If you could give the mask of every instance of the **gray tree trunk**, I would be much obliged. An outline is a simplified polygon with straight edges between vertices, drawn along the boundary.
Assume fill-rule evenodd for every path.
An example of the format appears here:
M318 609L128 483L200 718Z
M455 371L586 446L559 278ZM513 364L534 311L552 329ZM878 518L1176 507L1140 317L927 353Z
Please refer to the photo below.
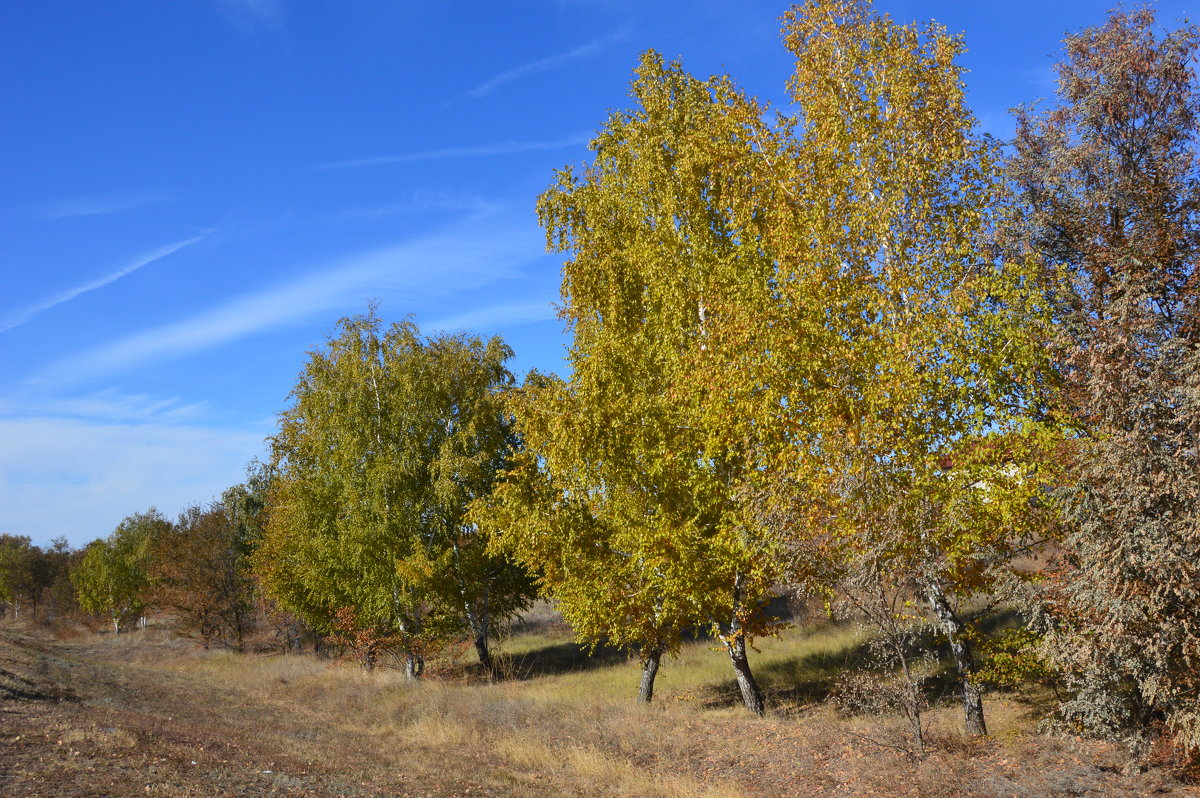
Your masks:
M662 651L661 647L655 647L644 657L642 664L642 673L638 695L638 703L648 704L652 701L656 677L661 663Z
M745 707L754 714L761 716L765 714L765 702L761 691L752 673L746 653L746 643L741 621L742 604L744 600L743 577L740 573L736 575L734 585L734 597L729 632L725 637L725 645L735 672L735 676Z
M726 642L726 647L731 660L744 705L748 710L757 715L761 716L765 714L765 702L761 691L752 673L746 654L746 645L744 637L739 634L736 638Z
M974 658L969 644L965 637L963 624L952 608L939 582L935 578L929 580L926 586L927 600L950 647L960 685L961 700L964 712L965 730L968 735L986 736L987 732L980 688L972 679L976 668Z
M405 676L410 680L418 680L424 671L424 662L423 657L412 653L407 653L405 659Z
M493 681L501 679L498 665L491 655L489 647L490 627L490 617L485 596L483 610L478 612L468 602L465 606L465 612L474 635L474 644L479 660Z

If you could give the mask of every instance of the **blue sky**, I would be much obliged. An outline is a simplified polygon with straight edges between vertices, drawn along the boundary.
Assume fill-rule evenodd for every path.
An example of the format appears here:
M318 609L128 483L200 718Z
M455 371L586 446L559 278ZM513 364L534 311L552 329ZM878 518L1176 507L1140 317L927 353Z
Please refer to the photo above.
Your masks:
M5 289L0 296L0 532L29 535L40 545L61 534L77 546L109 533L123 516L155 505L172 516L188 503L208 501L239 480L245 463L261 453L305 356L342 315L361 313L373 298L388 321L412 314L425 331L443 328L504 335L517 352L513 370L562 370L565 339L552 305L558 295L558 256L547 255L532 208L555 168L587 159L586 141L611 108L625 107L628 79L639 52L652 46L701 75L727 71L754 95L781 105L790 62L777 34L785 2L585 0L427 3L365 0L109 0L12 4L0 34L0 90L6 110L0 128L0 253ZM1101 21L1106 2L880 2L899 20L934 18L967 36L971 100L984 128L1000 136L1012 131L1007 108L1052 94L1051 68L1064 32ZM1159 21L1177 21L1193 3L1163 1Z

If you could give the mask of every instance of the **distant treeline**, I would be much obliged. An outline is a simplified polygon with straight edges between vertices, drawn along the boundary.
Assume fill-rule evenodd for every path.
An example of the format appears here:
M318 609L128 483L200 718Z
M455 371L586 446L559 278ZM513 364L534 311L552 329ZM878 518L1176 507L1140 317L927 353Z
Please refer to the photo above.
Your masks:
M708 629L726 648L747 709L765 711L747 651L780 624L765 608L781 590L850 609L873 627L877 660L848 691L906 714L920 753L924 690L944 649L969 733L986 734L982 686L1033 679L1052 681L1063 697L1052 720L1060 729L1120 739L1140 758L1156 738L1192 757L1200 746L1200 322L1197 28L1158 29L1151 10L1114 11L1103 24L1066 38L1055 103L1017 110L1014 141L983 136L964 99L963 40L935 24L898 25L862 0L811 0L785 13L782 39L795 57L788 108L776 111L745 95L728 75L700 79L649 51L635 69L629 110L612 112L591 143L591 162L559 171L536 206L551 250L564 253L561 314L569 333L569 377L530 373L519 386L505 365L512 353L500 339L423 334L409 321L386 326L374 312L347 320L306 362L271 444L271 459L211 506L191 508L173 523L154 512L131 516L106 540L89 545L72 571L81 607L123 625L155 606L202 640L241 647L251 624L274 623L284 641L312 634L374 665L382 653L397 653L412 678L448 640L473 640L484 667L495 672L488 641L538 594L554 601L584 643L626 646L644 663L640 699L650 701L659 664L695 629ZM61 576L34 579L6 563L6 596L14 608L61 602ZM1026 625L983 646L978 621L1000 603L1021 609ZM40 552L34 559L73 564L69 552Z
M47 549L34 545L29 537L0 533L0 616L49 623L61 617L70 617L80 612L70 575L77 566L83 553L72 549L65 538L56 538Z

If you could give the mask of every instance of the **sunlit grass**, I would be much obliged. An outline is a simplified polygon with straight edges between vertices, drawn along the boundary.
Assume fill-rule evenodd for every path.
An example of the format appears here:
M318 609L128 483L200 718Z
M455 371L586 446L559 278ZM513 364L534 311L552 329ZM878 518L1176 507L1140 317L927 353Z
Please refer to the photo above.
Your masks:
M270 752L261 767L271 771L270 757L288 757L288 773L332 766L345 773L400 773L427 794L462 794L466 784L499 795L609 795L705 798L780 794L778 787L792 784L802 766L809 794L827 794L845 779L859 780L867 794L953 796L959 782L934 761L975 768L1023 751L1060 757L1036 736L1036 711L1001 696L989 696L987 711L992 738L983 741L963 735L961 711L948 693L925 717L931 758L921 765L903 756L907 731L904 718L878 715L844 716L826 699L841 673L870 664L865 633L855 625L828 623L784 629L778 637L757 640L750 660L769 701L765 720L742 709L729 660L718 640L689 641L661 669L653 706L636 704L640 663L622 652L602 648L591 657L559 622L524 625L497 648L510 677L494 684L486 680L468 644L449 650L429 667L432 677L413 684L394 666L368 673L352 662L306 655L231 654L149 634L142 638L62 645L119 665L130 681L154 686L147 699L123 691L118 697L170 724L186 717L185 747L201 729L220 728L226 751ZM107 723L63 725L62 744L136 756L153 738ZM890 789L896 768L920 791Z
M636 658L605 650L599 663L587 660L578 652L579 664L564 666L560 671L529 678L538 668L538 655L567 660L566 651L577 650L569 636L537 632L516 635L504 643L503 650L517 679L528 682L521 687L524 695L535 699L587 705L635 701L641 669ZM778 637L766 637L755 642L750 661L761 686L776 697L775 705L790 706L799 698L823 698L835 673L852 661L865 636L856 626L828 624L804 629L794 628L784 629ZM656 681L656 699L664 703L689 703L714 711L734 703L736 691L730 659L718 640L703 639L685 643L675 657L665 660Z
M636 796L686 796L724 798L743 794L733 784L702 783L684 774L647 771L643 760L685 761L697 746L684 735L663 735L661 724L676 726L681 709L636 707L630 685L637 686L638 663L623 661L576 671L497 683L408 682L397 670L379 669L370 674L351 664L300 656L251 657L212 652L174 663L173 668L226 690L249 693L259 705L300 708L358 739L361 752L384 758L419 750L427 765L452 760L467 751L484 751L508 770L529 779L551 779L571 793L570 785L605 784L606 794ZM565 643L560 637L536 635L509 641L512 651L531 653ZM292 740L280 740L296 755L303 756L307 747ZM721 654L695 644L701 662ZM265 733L273 731L269 722L262 725Z

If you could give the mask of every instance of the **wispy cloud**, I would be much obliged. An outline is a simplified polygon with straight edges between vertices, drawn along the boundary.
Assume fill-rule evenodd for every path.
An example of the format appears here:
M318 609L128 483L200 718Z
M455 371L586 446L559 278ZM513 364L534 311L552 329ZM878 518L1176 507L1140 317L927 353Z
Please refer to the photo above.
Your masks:
M449 148L397 155L373 157L339 161L323 164L315 167L320 170L364 167L443 159L484 157L568 148L586 143L590 139L590 135L581 133L566 139L554 141L531 142L509 141L486 145L471 147Z
M505 327L518 326L556 318L557 312L554 303L549 301L506 304L482 308L436 319L426 324L429 329L489 331Z
M0 417L23 417L48 416L105 422L172 423L198 420L208 408L207 402L186 403L179 397L160 398L144 394L130 394L111 387L102 390L76 396L58 396L39 391L21 391L0 396Z
M264 450L263 440L272 427L214 428L182 423L125 423L96 421L43 414L29 417L0 417L0 438L6 442L0 449L0 531L28 535L41 545L62 534L77 546L110 533L123 516L155 505L169 515L181 510L189 503L210 500L242 478L244 464Z
M142 332L75 354L48 367L32 379L33 384L62 384L69 383L207 349L262 331L333 311L346 312L381 294L401 295L409 302L477 288L516 274L517 267L541 255L541 244L535 228L506 217L474 216L439 233L350 257L288 284L243 296L184 320Z
M28 535L39 545L63 534L76 546L109 533L123 516L156 505L169 515L194 502L211 500L228 486L240 480L244 463L264 451L264 439L275 425L272 418L235 425L211 425L207 403L128 393L112 388L85 394L63 395L27 388L0 395L0 526L0 531Z
M85 293L105 286L143 267L170 255L201 240L205 235L200 235L172 243L158 248L135 259L118 269L100 277L61 292L0 317L0 332L10 330L28 321L39 314L51 308L69 301Z
M80 196L40 204L36 209L39 216L46 220L55 220L79 217L112 214L166 201L171 198L170 193L159 190L142 190L125 192Z
M593 57L598 54L609 45L626 37L626 33L622 31L584 44L565 52L523 64L495 75L474 87L459 97L452 100L447 105L463 99L479 99L492 93L499 87L538 73L558 69L578 61Z
M360 206L347 208L324 218L328 221L341 222L359 220L373 220L397 216L435 211L450 211L484 213L498 209L495 204L476 194L462 194L447 192L417 192L410 196L395 202L372 206Z
M236 26L245 31L251 30L257 27L277 27L282 23L283 15L283 0L217 0L218 6L227 18Z

